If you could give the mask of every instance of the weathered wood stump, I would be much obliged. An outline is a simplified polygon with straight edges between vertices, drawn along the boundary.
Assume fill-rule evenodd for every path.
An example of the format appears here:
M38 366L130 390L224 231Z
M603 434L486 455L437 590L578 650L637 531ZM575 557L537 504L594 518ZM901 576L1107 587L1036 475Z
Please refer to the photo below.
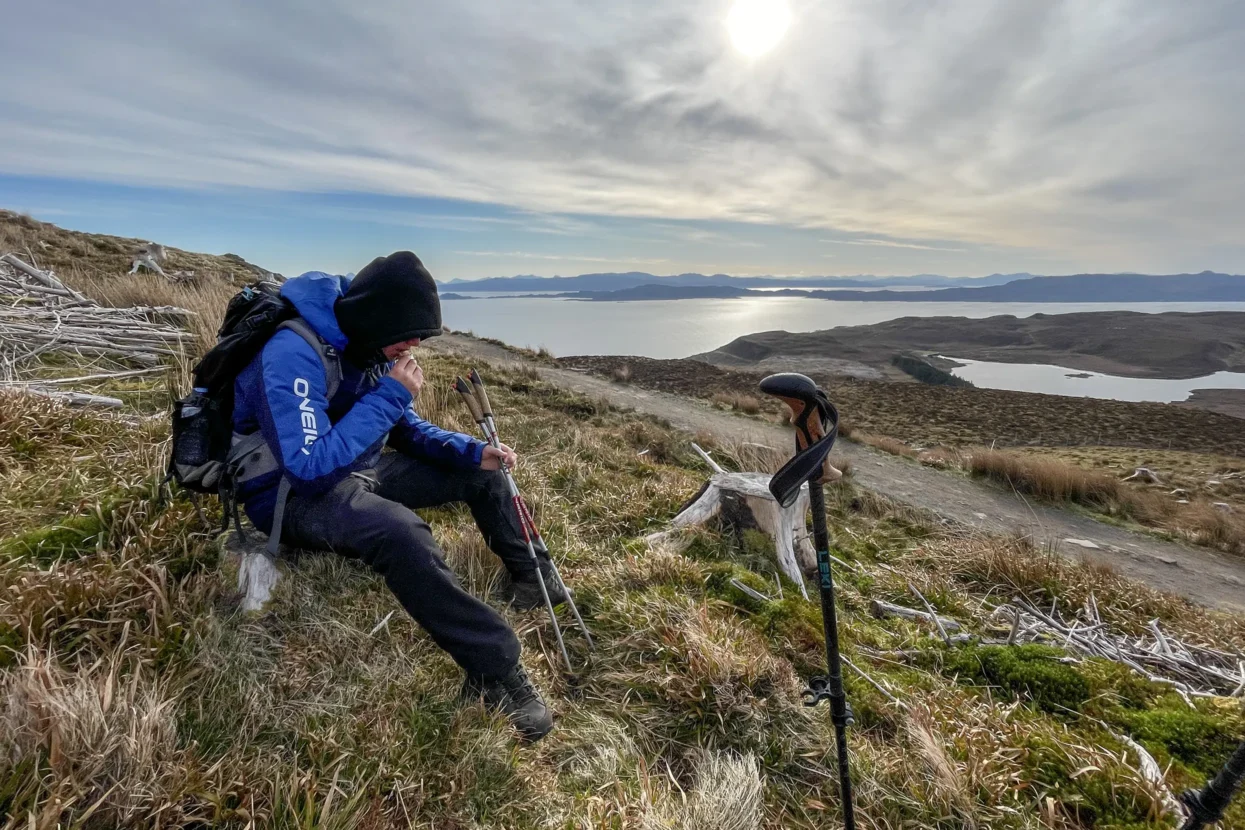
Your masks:
M758 530L775 541L775 558L783 573L799 586L807 598L803 575L816 572L815 552L805 530L804 520L809 506L808 489L805 485L795 503L790 508L782 508L768 491L771 475L760 473L738 473L717 471L673 519L670 530L652 534L646 538L651 544L666 538L683 528L704 525L716 518L726 528L741 537L745 530Z

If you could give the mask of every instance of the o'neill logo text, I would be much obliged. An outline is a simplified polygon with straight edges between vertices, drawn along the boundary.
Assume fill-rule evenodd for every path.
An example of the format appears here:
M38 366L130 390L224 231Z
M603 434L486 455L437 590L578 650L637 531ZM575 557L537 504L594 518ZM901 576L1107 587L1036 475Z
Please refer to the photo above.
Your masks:
M300 418L302 430L304 434L304 446L302 450L303 454L310 455L308 446L314 443L318 437L318 428L314 410L310 403L310 390L308 380L301 378L296 378L293 387L295 394L302 398L299 407L301 414Z

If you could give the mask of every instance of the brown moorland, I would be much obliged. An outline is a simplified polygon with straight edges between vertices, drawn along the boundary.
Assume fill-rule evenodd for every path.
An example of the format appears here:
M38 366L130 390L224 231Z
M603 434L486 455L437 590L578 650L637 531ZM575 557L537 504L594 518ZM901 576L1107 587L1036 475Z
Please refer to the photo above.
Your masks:
M813 373L812 377L825 387L852 429L897 438L909 444L929 447L936 444L1012 447L1112 446L1178 450L1245 457L1245 420L1177 405L1127 402L984 389L932 386L911 382L872 381ZM625 365L632 385L703 398L753 394L765 372L735 371L692 360L660 360L630 356L570 356L557 359L561 367L582 369L607 377Z

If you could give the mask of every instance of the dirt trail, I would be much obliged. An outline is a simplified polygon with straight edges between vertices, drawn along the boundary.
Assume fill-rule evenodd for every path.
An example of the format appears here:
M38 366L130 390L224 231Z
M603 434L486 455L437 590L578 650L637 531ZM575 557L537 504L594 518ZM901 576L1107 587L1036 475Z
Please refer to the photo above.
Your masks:
M1024 534L1038 542L1055 544L1063 555L1104 563L1126 576L1208 606L1245 613L1245 559L1165 541L1027 500L1005 490L921 465L844 440L835 450L852 461L854 482L867 489L966 526L993 533ZM544 380L594 398L604 398L615 404L666 419L675 427L691 432L707 430L721 437L781 446L792 440L789 430L727 413L683 397L616 384L597 376L531 363ZM493 344L448 334L427 343L432 348L499 362L525 362L517 355ZM1096 550L1067 540L1097 545Z

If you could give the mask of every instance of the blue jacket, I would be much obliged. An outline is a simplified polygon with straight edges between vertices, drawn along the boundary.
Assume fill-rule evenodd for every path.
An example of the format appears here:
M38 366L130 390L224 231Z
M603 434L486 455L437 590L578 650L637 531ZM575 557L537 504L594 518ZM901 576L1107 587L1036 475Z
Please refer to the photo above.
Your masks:
M411 395L397 380L385 376L385 364L366 371L342 358L342 382L332 400L326 399L327 385L323 363L311 346L294 331L280 330L236 379L233 430L241 435L261 431L291 483L293 495L316 495L327 491L353 472L374 468L386 443L405 454L439 463L472 467L479 465L485 444L464 434L444 430L420 418L413 408ZM334 304L349 285L349 279L311 271L286 282L280 290L324 341L343 354L348 342L334 315ZM248 516L265 533L270 529L281 470L252 481L238 494Z

